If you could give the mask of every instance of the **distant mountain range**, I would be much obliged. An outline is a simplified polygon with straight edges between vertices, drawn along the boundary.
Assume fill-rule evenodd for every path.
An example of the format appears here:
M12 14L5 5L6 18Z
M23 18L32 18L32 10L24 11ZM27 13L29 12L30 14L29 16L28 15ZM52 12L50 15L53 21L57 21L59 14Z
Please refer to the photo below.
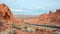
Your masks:
M17 18L35 18L39 15L25 15L15 14L14 16Z

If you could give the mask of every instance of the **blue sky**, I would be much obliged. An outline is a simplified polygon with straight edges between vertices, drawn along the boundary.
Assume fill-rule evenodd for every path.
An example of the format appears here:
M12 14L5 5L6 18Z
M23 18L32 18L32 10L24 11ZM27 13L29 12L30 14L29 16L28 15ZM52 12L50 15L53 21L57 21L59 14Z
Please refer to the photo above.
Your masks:
M13 14L17 14L26 15L37 15L45 13L48 13L51 9L51 11L55 11L55 10L60 8L60 0L0 0L0 3L5 3L11 10Z

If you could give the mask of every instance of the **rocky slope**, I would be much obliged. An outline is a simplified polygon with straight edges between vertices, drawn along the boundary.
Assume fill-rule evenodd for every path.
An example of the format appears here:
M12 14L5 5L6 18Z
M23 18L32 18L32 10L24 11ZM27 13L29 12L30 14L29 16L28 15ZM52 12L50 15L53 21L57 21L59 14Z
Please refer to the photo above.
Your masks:
M0 4L0 31L4 31L11 28L11 25L10 24L14 22L15 21L16 21L15 17L14 16L8 7L9 6L7 6L4 4Z
M25 20L25 22L33 24L49 24L58 25L58 23L60 27L60 9L57 9L56 12L54 12L50 11L49 14L45 14L47 13L39 15L36 19L31 19Z
M7 6L4 4L0 4L0 19L6 20L8 22L9 21L13 21L15 18L11 11L8 7L9 6Z

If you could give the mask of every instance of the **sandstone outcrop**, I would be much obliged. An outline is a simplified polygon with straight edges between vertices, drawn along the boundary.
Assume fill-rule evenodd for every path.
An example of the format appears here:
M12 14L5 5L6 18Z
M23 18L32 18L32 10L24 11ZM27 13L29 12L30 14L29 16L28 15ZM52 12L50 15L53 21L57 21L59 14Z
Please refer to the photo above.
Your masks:
M57 9L56 12L50 11L48 15L47 13L39 15L36 19L31 19L25 20L25 22L33 24L49 24L53 25L51 24L56 25L60 24L60 9Z
M4 4L0 4L0 19L5 20L8 22L8 21L12 21L16 19L15 18L11 11L8 7L9 6L7 6Z
M5 30L10 29L11 25L10 24L16 21L16 20L10 9L8 8L9 7L4 4L0 4L0 31L4 31Z

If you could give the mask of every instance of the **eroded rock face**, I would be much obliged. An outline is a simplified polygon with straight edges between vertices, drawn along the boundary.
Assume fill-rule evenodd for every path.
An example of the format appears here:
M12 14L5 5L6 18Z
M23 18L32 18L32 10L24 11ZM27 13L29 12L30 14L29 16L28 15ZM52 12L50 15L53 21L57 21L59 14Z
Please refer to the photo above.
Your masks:
M41 24L42 23L50 23L51 21L51 19L49 15L47 14L43 14L38 17Z
M10 24L14 22L16 20L14 16L8 7L4 4L0 4L0 31L3 31L11 28L11 25Z
M56 12L53 12L51 11L49 12L49 14L43 14L39 16L39 18L41 23L47 23L48 22L48 23L51 23L51 22L57 22L60 23L60 9L57 9ZM42 22L41 22L42 21Z
M49 13L49 14L52 22L56 21L54 22L59 22L60 24L60 9L57 9L56 12L53 12Z
M56 21L60 23L60 9L57 9L56 12L55 16L56 14L55 21Z
M45 24L49 23L47 24L52 23L58 23L59 25L60 21L60 9L57 9L56 12L54 12L50 11L49 14L43 14L39 15L36 19L30 19L24 21L28 23L39 24Z
M0 18L6 20L6 21L10 21L11 19L11 22L14 18L13 14L12 13L8 7L4 4L0 4Z

